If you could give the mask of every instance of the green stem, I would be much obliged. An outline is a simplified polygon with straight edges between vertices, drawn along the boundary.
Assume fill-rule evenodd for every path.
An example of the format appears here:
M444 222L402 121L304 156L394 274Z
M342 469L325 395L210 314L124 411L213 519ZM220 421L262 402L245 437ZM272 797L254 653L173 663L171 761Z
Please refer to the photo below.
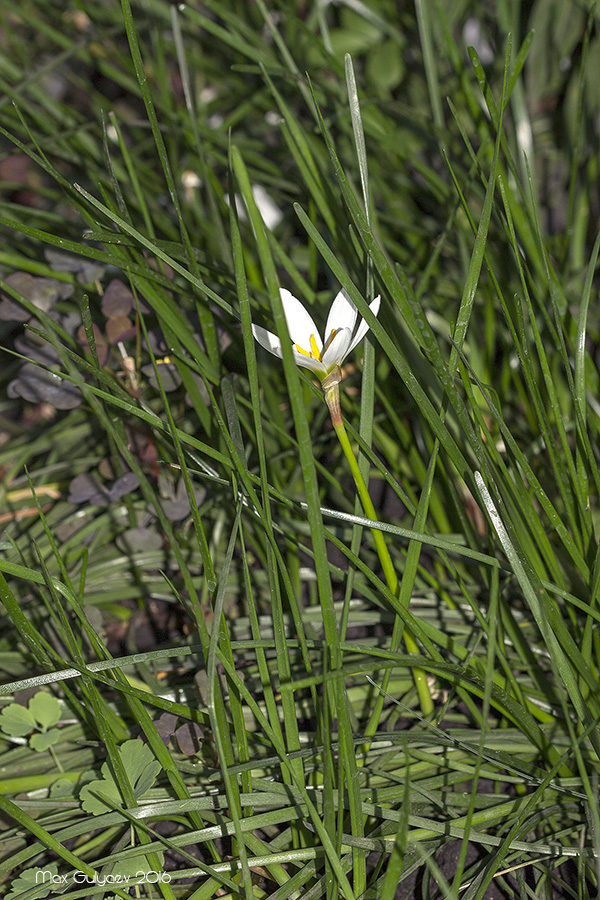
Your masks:
M322 386L331 416L332 423L343 451L348 461L365 515L373 521L378 521L377 515L346 432L341 413L339 393L340 370L337 366L322 382ZM388 587L394 595L398 596L399 582L383 534L379 529L371 528L375 545ZM419 698L422 714L426 716L432 713L434 708L425 671L415 667L412 671ZM405 624L403 636L407 651L412 654L419 654L419 649L416 640L409 628Z
M49 749L51 756L56 767L59 772L62 773L64 772L63 766L61 764L52 746L47 749Z

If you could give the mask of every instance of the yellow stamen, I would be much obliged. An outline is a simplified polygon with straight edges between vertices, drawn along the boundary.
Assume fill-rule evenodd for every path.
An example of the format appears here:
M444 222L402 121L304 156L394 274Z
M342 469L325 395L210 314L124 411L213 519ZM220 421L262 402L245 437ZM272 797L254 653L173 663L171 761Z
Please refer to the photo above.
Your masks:
M337 332L337 329L333 329L325 346L324 349L325 350L329 347L333 340Z
M311 351L307 351L305 350L297 344L295 346L296 350L301 354L306 356L310 358L314 358L319 361L321 361L321 355L313 333L310 337L310 341Z

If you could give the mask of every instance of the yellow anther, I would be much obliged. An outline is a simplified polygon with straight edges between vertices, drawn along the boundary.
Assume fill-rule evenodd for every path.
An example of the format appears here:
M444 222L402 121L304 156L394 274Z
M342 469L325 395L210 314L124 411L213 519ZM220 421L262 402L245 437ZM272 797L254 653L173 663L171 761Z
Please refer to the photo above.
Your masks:
M321 362L321 354L318 347L314 333L310 337L310 344L311 350L307 351L305 350L297 344L295 344L296 350L301 354L310 358L313 358Z
M317 360L321 361L321 355L316 342L315 335L311 334L310 340L311 350L311 356Z
M337 332L337 329L333 329L325 346L324 349L325 350L329 347L333 340Z

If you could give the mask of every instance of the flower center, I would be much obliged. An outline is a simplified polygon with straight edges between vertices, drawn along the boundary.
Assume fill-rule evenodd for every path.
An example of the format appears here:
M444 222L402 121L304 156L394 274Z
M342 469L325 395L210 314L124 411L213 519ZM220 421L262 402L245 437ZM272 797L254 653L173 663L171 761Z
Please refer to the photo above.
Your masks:
M310 339L310 351L305 350L297 344L295 346L296 350L301 354L310 358L314 358L318 361L322 361L321 353L318 348L314 334L311 334ZM337 329L333 329L326 344L323 348L323 352L329 347L336 333Z

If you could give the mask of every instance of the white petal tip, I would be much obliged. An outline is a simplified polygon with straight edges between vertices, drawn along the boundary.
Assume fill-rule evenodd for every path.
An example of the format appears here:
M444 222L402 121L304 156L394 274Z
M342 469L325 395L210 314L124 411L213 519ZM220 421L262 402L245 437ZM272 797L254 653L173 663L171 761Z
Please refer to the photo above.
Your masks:
M255 339L262 347L277 357L281 358L281 343L278 337L274 334L261 326L252 325L252 332Z

